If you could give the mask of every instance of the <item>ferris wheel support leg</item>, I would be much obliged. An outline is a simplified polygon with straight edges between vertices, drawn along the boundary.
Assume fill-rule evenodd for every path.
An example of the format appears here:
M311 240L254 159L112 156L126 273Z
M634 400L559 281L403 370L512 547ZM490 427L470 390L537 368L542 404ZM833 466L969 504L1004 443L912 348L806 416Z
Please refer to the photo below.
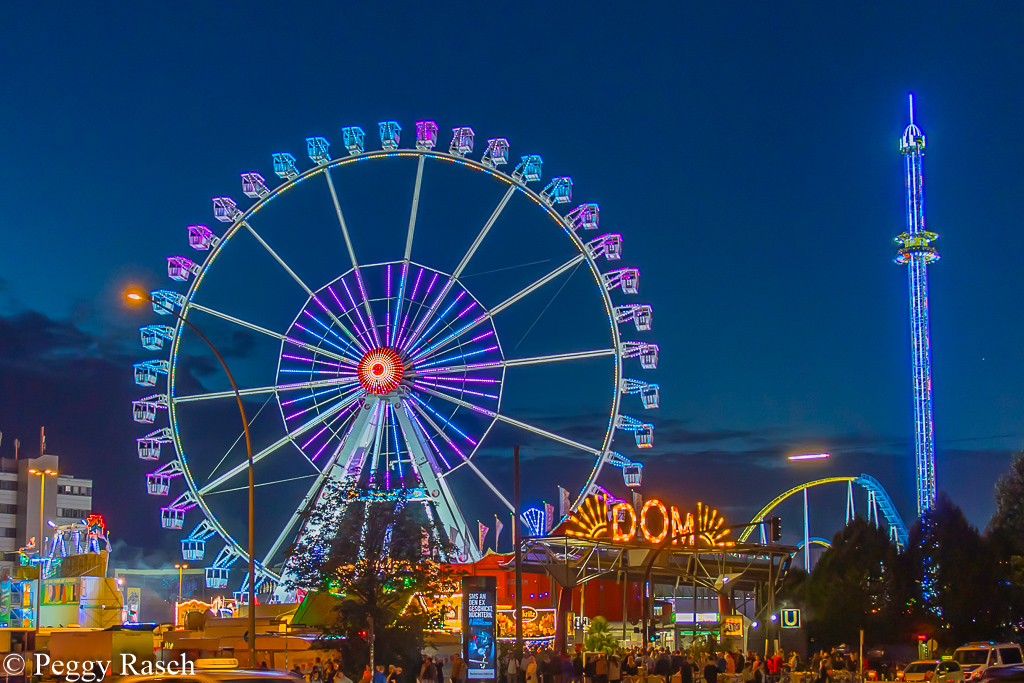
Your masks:
M327 410L291 432L282 437L253 456L253 463L258 462L285 445L329 419L346 408L360 397L358 393L337 403ZM197 491L201 495L205 495L219 487L229 480L248 469L248 463L243 461L215 479L209 482Z
M267 558L272 556L286 540L291 530L303 514L321 506L326 492L325 484L327 479L337 483L343 490L358 483L381 420L380 402L374 397L367 397L365 404L356 417L344 443L308 493L303 506L298 508L275 542ZM309 520L296 537L297 541L317 535L324 524ZM296 577L291 563L285 564L278 590L282 597L289 592L283 586ZM332 518L338 522L344 515L347 505L341 504L334 509ZM315 500L313 507L307 509L310 500Z
M469 532L465 520L446 481L437 475L439 470L426 443L426 437L409 418L406 408L403 404L403 408L395 411L404 438L413 458L413 466L432 500L439 520L443 527L444 535L451 536L451 529L456 529L464 536ZM474 562L481 558L476 544L470 543L466 546L467 556L465 561Z

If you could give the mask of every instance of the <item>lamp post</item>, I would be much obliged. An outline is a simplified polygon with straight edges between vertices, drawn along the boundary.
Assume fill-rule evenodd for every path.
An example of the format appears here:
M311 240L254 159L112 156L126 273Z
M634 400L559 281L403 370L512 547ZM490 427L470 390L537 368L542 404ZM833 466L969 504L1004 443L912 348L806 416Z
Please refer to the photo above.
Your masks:
M163 309L175 317L199 336L209 347L225 371L235 395L242 421L248 460L248 551L249 570L248 585L249 601L248 614L248 639L250 666L256 667L256 655L255 648L256 637L255 610L255 571L254 548L254 492L253 457L248 422L244 409L243 402L234 378L221 354L205 335L182 315L175 311L172 306ZM132 302L154 302L150 294L137 290L126 292L126 298Z
M38 584L36 604L36 625L37 633L41 626L41 606L43 594L42 579L43 581L43 572L42 559L44 551L44 537L45 511L44 505L45 497L45 482L47 476L56 477L58 473L54 470L47 468L43 470L39 470L35 468L28 468L29 474L40 476L40 520L39 524L40 528L37 547L37 556Z
M175 564L174 568L178 569L179 573L178 592L178 602L180 603L182 599L182 587L183 573L184 569L188 568L188 564Z

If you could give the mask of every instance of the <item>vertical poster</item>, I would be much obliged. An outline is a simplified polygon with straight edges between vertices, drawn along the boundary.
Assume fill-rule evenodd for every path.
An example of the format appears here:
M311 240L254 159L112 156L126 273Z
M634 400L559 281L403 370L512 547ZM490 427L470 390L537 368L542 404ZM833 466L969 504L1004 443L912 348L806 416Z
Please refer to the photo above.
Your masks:
M463 657L468 667L467 676L469 680L483 681L496 679L496 602L497 578L490 576L467 576L462 578Z

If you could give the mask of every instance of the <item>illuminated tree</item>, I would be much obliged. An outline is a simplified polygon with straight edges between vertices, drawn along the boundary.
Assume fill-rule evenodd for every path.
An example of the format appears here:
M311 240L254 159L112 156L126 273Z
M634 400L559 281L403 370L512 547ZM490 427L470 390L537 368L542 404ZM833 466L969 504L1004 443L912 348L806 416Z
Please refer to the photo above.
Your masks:
M368 502L336 487L330 489L310 517L308 528L323 529L319 534L302 538L292 549L290 561L294 563L296 578L289 587L313 591L327 591L342 598L333 611L334 620L325 631L330 636L345 636L343 667L355 681L373 655L376 664L394 664L404 666L423 647L423 628L437 621L438 616L425 609L419 595L449 594L458 590L457 578L451 566L436 560L454 550L437 542L422 504L410 502L399 494L388 500ZM345 510L338 520L337 510Z

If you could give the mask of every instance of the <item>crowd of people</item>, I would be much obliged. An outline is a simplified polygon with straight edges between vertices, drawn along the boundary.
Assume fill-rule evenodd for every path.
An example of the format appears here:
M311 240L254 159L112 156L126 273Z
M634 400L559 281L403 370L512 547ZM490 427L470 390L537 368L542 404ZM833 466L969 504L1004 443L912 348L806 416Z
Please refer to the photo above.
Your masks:
M835 683L837 672L856 670L856 661L851 655L822 651L805 661L795 652L777 651L774 656L766 657L754 652L693 652L686 650L651 649L622 651L609 656L603 653L578 653L568 656L545 649L526 651L521 658L509 653L501 659L499 677L509 683L636 683L640 681L658 681L668 683L787 683L793 673L807 674L802 678L820 683ZM453 678L451 683L463 683Z

